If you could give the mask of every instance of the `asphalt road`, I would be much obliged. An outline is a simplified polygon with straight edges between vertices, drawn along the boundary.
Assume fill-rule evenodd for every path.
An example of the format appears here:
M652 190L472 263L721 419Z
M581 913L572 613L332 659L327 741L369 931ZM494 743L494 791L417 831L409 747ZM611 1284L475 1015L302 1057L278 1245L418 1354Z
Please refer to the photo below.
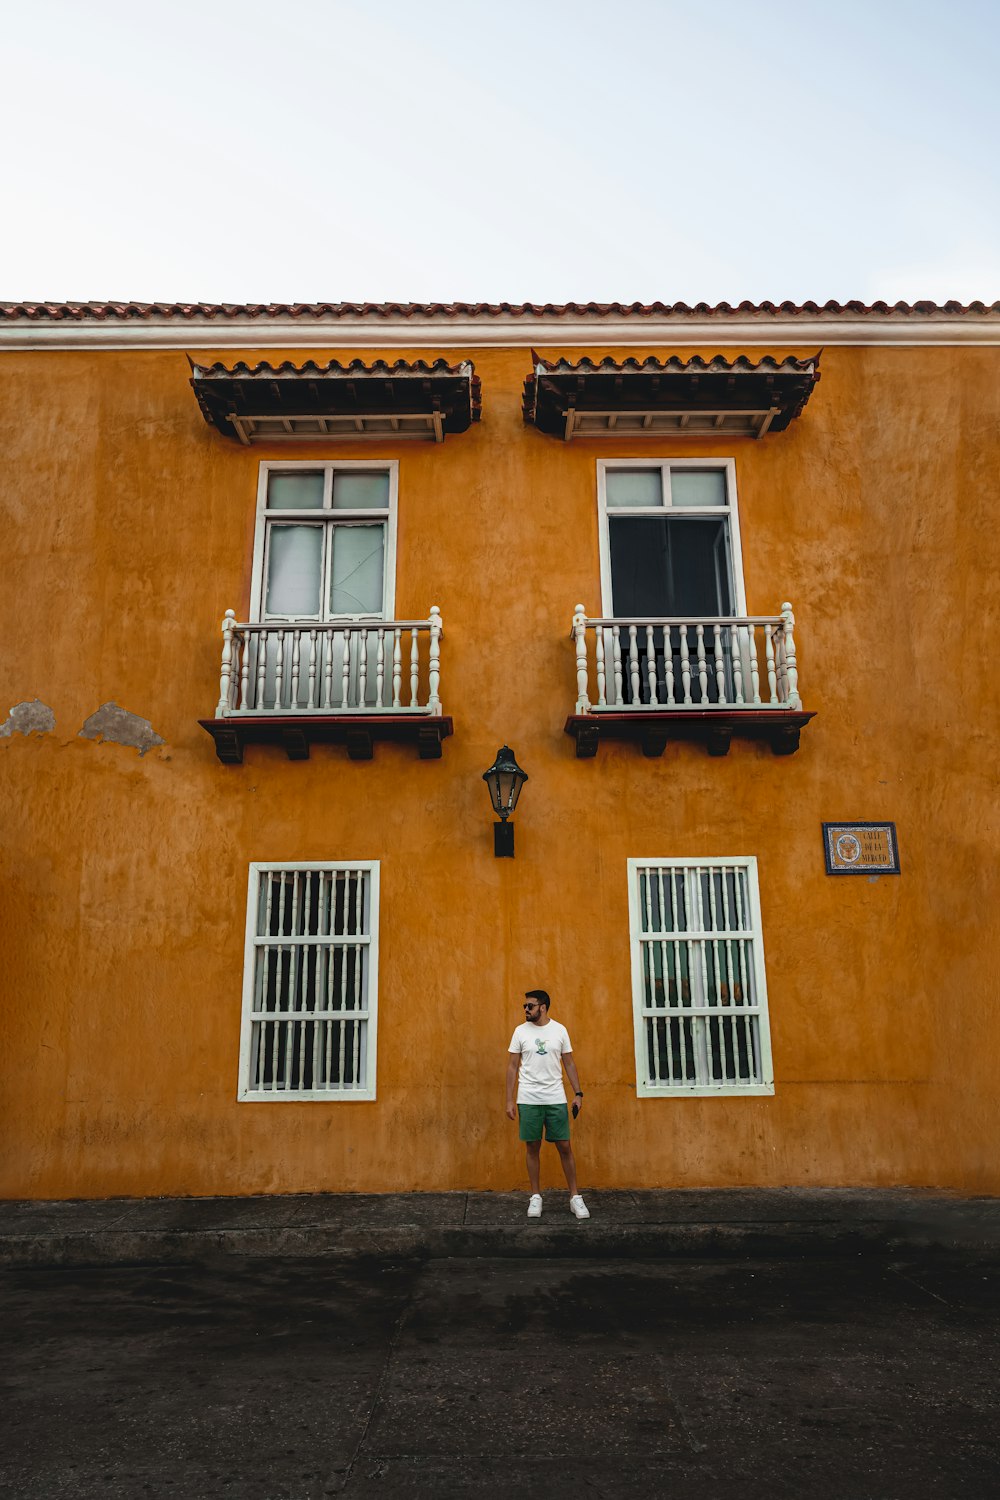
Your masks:
M528 1497L646 1496L704 1500L985 1500L1000 1493L998 1268L939 1256L899 1263L869 1256L837 1261L675 1262L472 1259L401 1265L304 1260L221 1260L213 1265L7 1271L0 1281L5 1354L0 1493L11 1500L213 1500L311 1500L315 1497L485 1496L501 1491Z

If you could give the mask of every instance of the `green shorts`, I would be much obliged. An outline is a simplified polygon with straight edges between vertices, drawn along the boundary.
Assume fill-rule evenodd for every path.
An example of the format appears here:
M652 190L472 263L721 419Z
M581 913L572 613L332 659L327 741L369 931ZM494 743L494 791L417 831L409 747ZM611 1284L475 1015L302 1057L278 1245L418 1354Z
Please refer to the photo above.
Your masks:
M551 1142L570 1140L570 1135L568 1106L564 1104L518 1104L519 1128L519 1137L522 1141L529 1142L542 1141L544 1128L544 1138Z

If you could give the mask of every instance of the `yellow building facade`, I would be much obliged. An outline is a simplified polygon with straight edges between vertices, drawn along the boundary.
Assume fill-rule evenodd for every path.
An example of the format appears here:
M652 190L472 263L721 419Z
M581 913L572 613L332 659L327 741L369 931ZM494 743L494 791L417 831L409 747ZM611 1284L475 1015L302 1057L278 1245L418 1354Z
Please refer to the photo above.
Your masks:
M27 1197L515 1188L524 1163L502 1103L506 1050L525 989L544 987L571 1035L587 1101L575 1137L582 1186L923 1185L996 1192L1000 1022L997 1000L997 477L1000 472L1000 307L908 308L14 307L0 314L0 416L5 553L0 912L3 978L3 1193ZM514 813L515 857L496 858L484 773L505 744L529 775Z

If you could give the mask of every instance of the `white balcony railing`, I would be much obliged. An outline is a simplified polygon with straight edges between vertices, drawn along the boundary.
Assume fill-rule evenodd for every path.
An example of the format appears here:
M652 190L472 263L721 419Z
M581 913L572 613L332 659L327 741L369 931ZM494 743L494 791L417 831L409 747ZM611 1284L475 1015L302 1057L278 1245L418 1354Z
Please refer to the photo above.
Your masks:
M589 618L580 604L575 608L572 631L576 652L577 714L644 712L694 712L714 710L801 710L791 604L783 603L779 616L688 619L668 618L627 619Z
M220 695L216 718L276 715L326 716L387 715L440 716L440 643L443 627L439 608L432 606L427 620L413 620L321 623L306 621L239 623L230 609L222 622L223 641Z

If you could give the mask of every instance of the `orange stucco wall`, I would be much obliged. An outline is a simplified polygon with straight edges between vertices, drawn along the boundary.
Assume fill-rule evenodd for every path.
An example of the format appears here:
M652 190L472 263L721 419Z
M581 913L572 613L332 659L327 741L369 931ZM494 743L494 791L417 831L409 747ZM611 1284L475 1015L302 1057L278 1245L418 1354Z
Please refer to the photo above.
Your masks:
M595 458L643 452L612 440L563 444L523 427L519 407L529 350L469 350L483 381L483 423L446 444L244 450L202 422L182 352L11 352L0 357L0 467L5 569L0 605L1 707L38 697L55 710L55 732L0 739L3 1193L28 1196L515 1187L523 1178L521 1155L501 1108L505 1049L524 988L545 985L573 1036L588 1103L575 1138L584 1185L929 1184L996 1192L1000 1016L997 989L997 500L1000 350L829 348L812 402L788 431L759 441L651 445L656 456L735 456L748 609L768 614L793 601L804 707L818 711L792 758L738 739L723 760L694 745L670 745L660 761L613 742L582 762L562 727L576 696L569 622L575 602L600 610ZM380 745L371 764L320 746L306 764L251 746L241 767L222 767L197 719L214 713L223 609L248 610L257 469L261 457L399 457L397 613L443 609L442 696L456 727L440 761L421 762L411 747ZM380 859L382 894L376 1103L236 1103L247 866L252 859ZM776 1091L771 1098L636 1099L629 967L626 858L753 854L759 867ZM901 847L901 877L831 879L823 872L822 819L894 819ZM495 861L482 771L505 740L531 775L517 814L517 859ZM147 753L77 737L84 719L108 699L150 719L166 744Z

